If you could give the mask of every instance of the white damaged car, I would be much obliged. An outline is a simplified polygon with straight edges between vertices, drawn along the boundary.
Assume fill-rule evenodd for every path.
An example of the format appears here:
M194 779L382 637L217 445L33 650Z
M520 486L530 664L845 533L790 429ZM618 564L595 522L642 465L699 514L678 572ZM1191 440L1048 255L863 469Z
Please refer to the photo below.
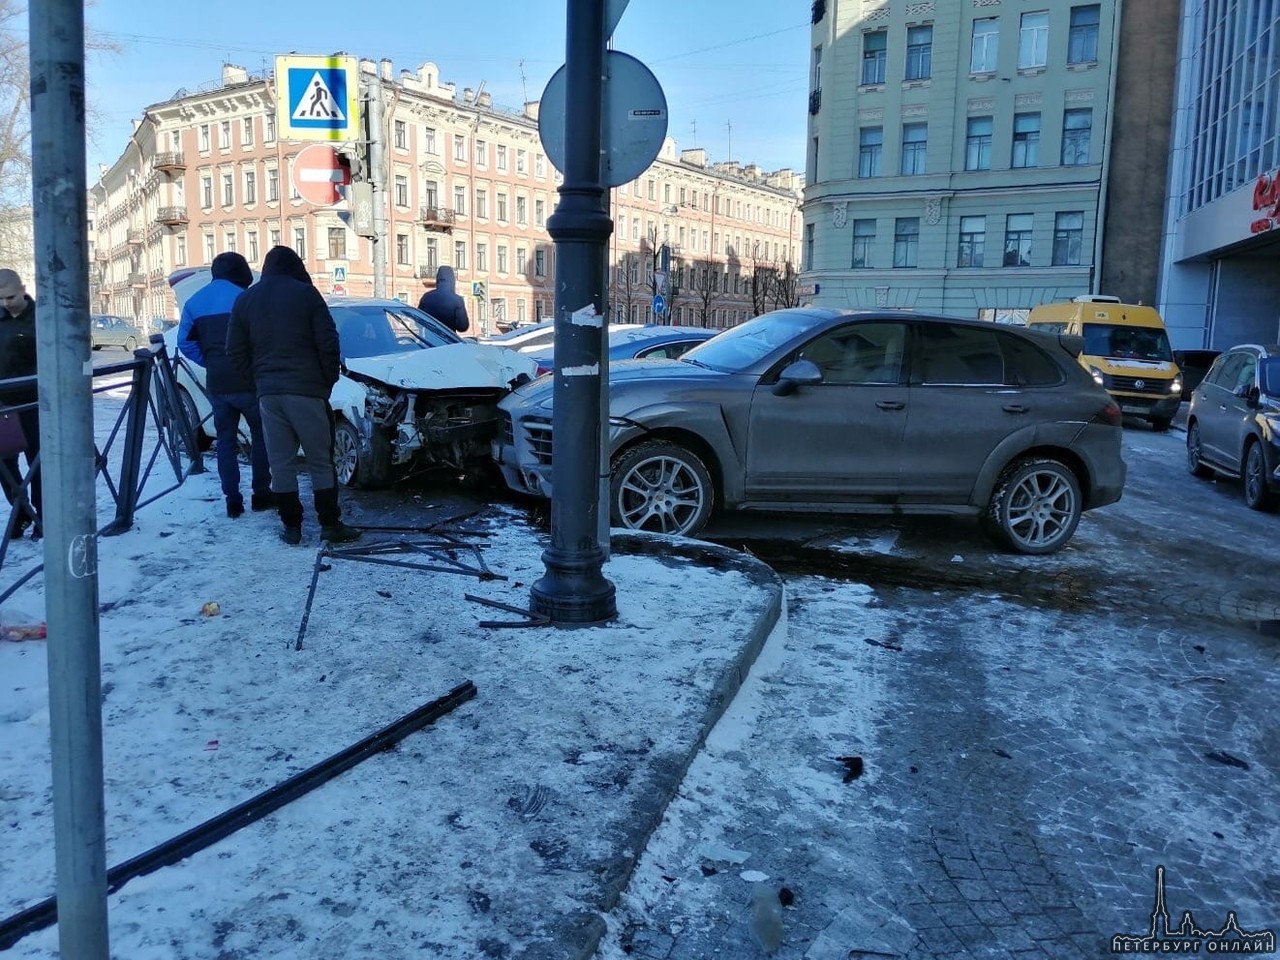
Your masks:
M513 388L535 376L536 360L506 348L466 341L427 314L397 300L326 297L338 330L342 357L342 373L329 398L335 417L335 464L341 485L378 486L413 472L437 469L465 471L484 466L499 423L498 402ZM209 402L203 388L204 369L178 354L175 328L163 335L169 354L176 359L180 399L201 423L204 437L210 444L214 433ZM201 286L186 273L169 279L181 304Z

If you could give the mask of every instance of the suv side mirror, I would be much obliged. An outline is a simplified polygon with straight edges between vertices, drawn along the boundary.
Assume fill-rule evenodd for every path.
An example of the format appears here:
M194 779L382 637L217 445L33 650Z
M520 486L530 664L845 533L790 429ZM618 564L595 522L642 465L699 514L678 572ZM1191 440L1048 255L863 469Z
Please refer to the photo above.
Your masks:
M795 361L788 365L780 372L778 381L773 388L775 395L786 396L795 392L798 387L820 384L823 378L820 368L810 360L801 359Z
M1247 407L1256 408L1260 403L1260 389L1255 383L1254 385L1242 386L1235 391L1236 395L1244 400Z

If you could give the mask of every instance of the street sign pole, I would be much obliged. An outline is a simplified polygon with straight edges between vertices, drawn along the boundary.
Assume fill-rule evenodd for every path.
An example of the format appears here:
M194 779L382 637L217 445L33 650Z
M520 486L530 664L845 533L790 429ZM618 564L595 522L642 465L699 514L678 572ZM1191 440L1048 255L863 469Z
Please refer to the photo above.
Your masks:
M29 5L30 90L36 278L38 297L38 383L42 410L39 467L43 488L44 568L58 936L61 956L81 960L108 960L107 900L95 489L96 473L89 340L88 246L86 220L84 9L83 0L44 0Z
M369 149L369 172L373 197L373 220L374 236L371 242L374 279L374 297L386 298L387 248L386 168L383 134L383 104L381 79L375 74L368 83L367 118Z
M598 490L602 457L602 339L605 263L612 223L603 205L601 154L606 23L601 0L567 0L567 16L565 116L574 118L564 131L565 162L558 206L546 225L556 244L555 355L554 363L551 544L542 555L546 572L531 588L531 607L555 623L576 624L607 621L617 615L615 586L601 572L605 557L597 527L603 505Z

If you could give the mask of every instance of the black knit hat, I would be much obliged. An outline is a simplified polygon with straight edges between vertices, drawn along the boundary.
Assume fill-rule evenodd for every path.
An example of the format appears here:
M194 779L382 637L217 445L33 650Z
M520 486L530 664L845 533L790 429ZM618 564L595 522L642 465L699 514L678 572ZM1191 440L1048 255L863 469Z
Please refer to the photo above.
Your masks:
M252 271L244 257L240 253L229 251L220 254L213 259L211 266L211 274L213 279L225 279L243 288L250 286L253 282Z

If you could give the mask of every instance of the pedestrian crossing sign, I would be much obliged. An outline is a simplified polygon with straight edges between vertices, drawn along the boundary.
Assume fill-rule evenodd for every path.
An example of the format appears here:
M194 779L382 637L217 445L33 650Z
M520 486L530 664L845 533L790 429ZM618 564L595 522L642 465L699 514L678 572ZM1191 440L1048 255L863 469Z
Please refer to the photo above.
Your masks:
M347 141L357 139L359 130L358 67L356 58L347 56L290 56L276 57L277 111L277 126L282 140Z

